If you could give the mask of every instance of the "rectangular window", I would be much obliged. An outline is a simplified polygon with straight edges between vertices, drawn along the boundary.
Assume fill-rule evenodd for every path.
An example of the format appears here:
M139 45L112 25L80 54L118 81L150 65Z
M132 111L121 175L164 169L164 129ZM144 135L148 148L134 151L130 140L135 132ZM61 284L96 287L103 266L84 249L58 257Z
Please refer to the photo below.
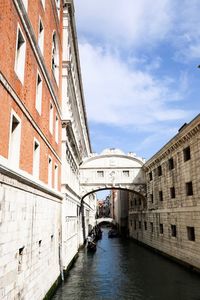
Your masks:
M149 175L149 180L151 181L153 179L152 172L150 172Z
M175 187L171 187L170 190L170 196L171 198L175 198L176 197L175 192Z
M140 197L138 200L139 204L140 207L142 203L141 198Z
M191 241L195 241L195 228L193 227L188 226L187 228L187 232L188 240Z
M132 228L132 220L130 220L130 225Z
M174 168L174 162L173 158L170 158L168 161L168 166L169 170L175 169Z
M191 156L190 149L189 145L188 148L187 146L184 150L183 148L183 152L184 162L190 160Z
M52 160L50 156L49 155L48 162L48 184L51 188L52 186Z
M22 0L23 3L26 10L27 10L28 4L28 0Z
M124 178L125 177L129 177L129 171L128 170L124 170L123 173Z
M49 119L49 130L53 135L53 105L51 102L50 104Z
M44 9L45 7L45 0L41 0L41 2Z
M177 236L176 225L171 225L171 235L172 237L176 237Z
M56 114L55 127L55 140L57 144L58 142L58 132L59 128L58 123L58 117Z
M39 26L38 41L38 45L40 49L42 54L43 54L44 46L44 28L41 20L39 17Z
M25 63L26 45L26 42L21 29L20 28L18 24L17 33L16 49L15 60L15 68L14 68L17 75L19 79L22 83L23 85L24 81L24 77Z
M192 182L187 182L186 184L185 182L186 191L186 195L189 196L193 195L193 187Z
M141 229L141 221L139 221L139 229Z
M148 222L144 221L144 229L147 230L147 223Z
M133 200L131 200L130 203L130 207L133 207Z
M60 0L55 0L57 11L59 19L60 17Z
M36 85L36 108L39 114L41 114L42 106L42 80L40 75L38 72L37 76Z
M100 177L104 177L104 171L97 171L97 176Z
M163 192L161 191L159 191L159 201L163 201Z
M134 230L138 229L137 228L137 223L135 219L134 221Z
M151 233L153 233L153 222L150 222Z
M150 194L150 202L153 203L154 201L154 199L153 194Z
M161 224L159 225L160 233L161 234L163 234L163 224Z
M17 168L19 167L20 153L21 135L21 121L17 114L13 111L11 114L10 134L9 149L9 163L11 167L15 167Z
M40 146L39 142L35 139L34 140L33 156L33 175L35 178L39 178L39 174L40 160Z
M158 166L157 170L158 176L161 176L162 174L162 167L160 166Z
M54 169L54 187L57 191L58 187L58 165L55 164Z
M137 200L138 199L134 198L134 205L137 206Z

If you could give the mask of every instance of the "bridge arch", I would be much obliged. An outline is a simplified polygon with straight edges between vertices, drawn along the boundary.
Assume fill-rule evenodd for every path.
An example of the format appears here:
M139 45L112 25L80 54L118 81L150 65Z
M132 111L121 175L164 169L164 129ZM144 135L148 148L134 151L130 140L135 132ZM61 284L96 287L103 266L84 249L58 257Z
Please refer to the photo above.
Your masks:
M146 194L145 174L143 168L145 162L143 158L138 157L133 153L124 154L121 150L112 148L110 149L105 149L100 155L94 154L87 158L81 163L80 168L80 180L81 196L82 200L87 196L92 193L102 190L111 189L120 189L134 192L145 196Z

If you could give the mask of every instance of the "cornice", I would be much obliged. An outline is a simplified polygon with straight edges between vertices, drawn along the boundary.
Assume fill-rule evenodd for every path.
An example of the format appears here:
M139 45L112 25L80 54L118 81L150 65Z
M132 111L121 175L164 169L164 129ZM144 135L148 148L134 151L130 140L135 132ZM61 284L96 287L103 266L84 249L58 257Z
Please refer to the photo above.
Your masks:
M188 142L200 132L200 113L195 119L191 121L191 123L186 126L173 138L158 152L144 164L144 170L147 171L153 168L154 167L167 157L175 152L186 143Z

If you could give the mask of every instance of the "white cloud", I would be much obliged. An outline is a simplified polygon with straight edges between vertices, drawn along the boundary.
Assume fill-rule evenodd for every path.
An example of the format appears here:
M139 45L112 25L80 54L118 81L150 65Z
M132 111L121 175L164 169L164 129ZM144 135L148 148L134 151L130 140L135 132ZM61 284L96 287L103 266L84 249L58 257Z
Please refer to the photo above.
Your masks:
M99 1L89 0L79 1L81 0L75 0L76 16L76 20L79 28L80 38L86 37L88 41L98 44L106 44L113 48L128 49L133 54L135 50L142 49L143 53L159 46L161 42L174 48L175 55L175 59L184 63L196 59L200 59L200 35L199 0L147 0L126 0L125 4L118 0L103 0Z
M180 86L170 78L156 78L149 72L136 69L131 69L116 55L107 51L100 47L94 47L88 43L84 43L79 45L82 65L82 71L87 109L88 116L90 121L121 126L136 126L142 129L146 126L153 126L158 122L182 119L186 117L187 113L179 108L170 108L171 105L175 106L182 96L182 91L186 84L186 76L181 74L180 82Z
M135 47L144 43L153 45L158 39L158 41L162 40L168 33L171 30L173 22L173 17L172 0L133 0L126 0L124 4L123 2L118 0L100 0L102 1L86 0L82 1L76 0L75 5L77 12L77 22L81 33L87 33L87 36L94 40L96 40L97 35L99 40L109 43L114 43L115 46L120 44L120 47L124 47L132 45Z

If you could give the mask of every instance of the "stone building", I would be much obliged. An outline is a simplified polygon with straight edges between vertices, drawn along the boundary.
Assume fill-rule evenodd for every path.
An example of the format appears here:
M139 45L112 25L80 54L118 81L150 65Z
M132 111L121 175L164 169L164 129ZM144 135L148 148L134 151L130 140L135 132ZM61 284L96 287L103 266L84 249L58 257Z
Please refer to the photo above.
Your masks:
M200 270L200 257L199 253L200 245L200 182L199 178L200 158L200 115L199 115L188 124L184 124L176 136L169 141L164 147L145 163L144 170L146 174L147 190L147 199L135 194L132 194L129 200L129 222L130 236L145 244L194 268Z
M77 252L80 245L82 244L88 233L88 228L90 224L90 212L95 216L95 207L89 205L90 197L94 203L93 196L87 197L81 203L79 180L79 166L84 158L89 156L91 152L91 148L87 123L82 83L79 56L76 31L73 1L66 1L64 5L63 14L63 40L62 69L62 118L62 180L61 184L62 188L62 192L64 196L62 210L63 238L63 258L64 268L65 270Z
M89 200L81 201L78 174L79 165L83 158L89 154L91 150L86 118L83 94L73 11L73 1L67 0L7 0L0 3L0 98L1 103L0 118L0 299L43 299L62 272L69 264L76 254L79 246L83 241L84 220L82 213L87 213L89 222L94 209L88 204Z

